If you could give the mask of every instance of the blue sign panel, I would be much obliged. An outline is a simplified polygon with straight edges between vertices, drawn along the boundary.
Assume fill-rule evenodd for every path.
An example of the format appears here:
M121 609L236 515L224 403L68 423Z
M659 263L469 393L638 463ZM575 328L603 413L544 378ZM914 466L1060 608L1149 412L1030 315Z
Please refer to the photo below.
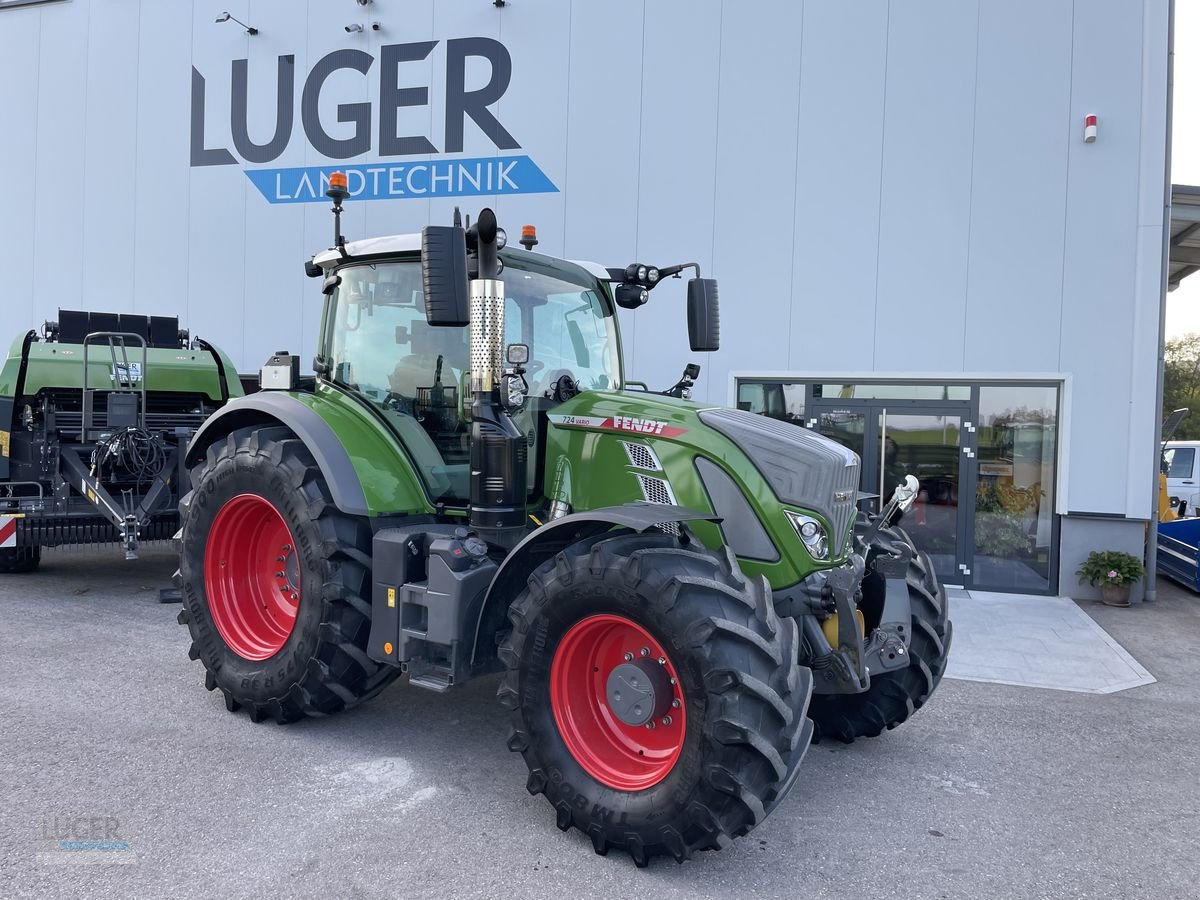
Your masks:
M527 155L463 159L446 159L334 166L247 170L246 175L269 203L328 202L325 195L330 174L337 171L346 172L350 197L361 200L420 199L492 195L558 192L558 188Z

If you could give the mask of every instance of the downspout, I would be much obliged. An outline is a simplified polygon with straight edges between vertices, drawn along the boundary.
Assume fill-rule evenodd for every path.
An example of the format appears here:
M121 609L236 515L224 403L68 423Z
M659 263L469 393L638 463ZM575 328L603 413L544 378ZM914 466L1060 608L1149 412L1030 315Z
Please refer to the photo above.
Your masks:
M1174 20L1175 0L1170 0L1168 13L1166 109L1166 136L1163 210L1163 243L1161 277L1156 392L1156 425L1160 429L1163 418L1163 402L1165 355L1165 326L1169 271L1172 177L1171 176L1173 99ZM1146 580L1144 602L1156 602L1157 557L1159 478L1161 459L1160 437L1156 430L1154 434L1152 501L1152 513L1147 535L1145 558Z

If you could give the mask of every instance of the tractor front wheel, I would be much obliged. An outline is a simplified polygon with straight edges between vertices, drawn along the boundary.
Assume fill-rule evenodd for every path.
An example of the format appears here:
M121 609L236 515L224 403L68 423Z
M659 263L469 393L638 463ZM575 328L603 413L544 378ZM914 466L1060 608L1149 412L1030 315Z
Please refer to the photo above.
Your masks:
M766 581L745 578L731 555L718 556L694 542L657 532L649 534L611 533L574 544L538 568L508 612L513 628L499 652L508 670L498 697L513 713L509 749L521 753L529 769L528 791L545 796L555 809L559 828L583 830L601 855L613 848L627 851L640 866L656 855L669 855L681 862L698 850L720 848L757 826L790 789L811 737L812 726L806 715L812 684L811 672L796 662L797 629L794 621L777 617Z
M283 427L239 430L209 448L204 462L192 472L193 490L181 500L180 583L184 606L179 618L189 628L192 640L189 656L204 663L208 690L220 690L230 711L245 707L254 721L270 718L281 723L343 710L373 696L399 675L400 669L377 664L365 654L370 625L371 531L367 521L338 512L321 472L303 442Z

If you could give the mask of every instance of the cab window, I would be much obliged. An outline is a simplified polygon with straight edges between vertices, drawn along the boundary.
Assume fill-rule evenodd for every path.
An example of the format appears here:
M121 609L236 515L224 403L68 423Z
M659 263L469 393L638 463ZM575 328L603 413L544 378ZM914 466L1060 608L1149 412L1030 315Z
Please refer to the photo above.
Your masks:
M1195 448L1170 448L1164 453L1168 464L1168 478L1189 479L1193 477L1194 469Z

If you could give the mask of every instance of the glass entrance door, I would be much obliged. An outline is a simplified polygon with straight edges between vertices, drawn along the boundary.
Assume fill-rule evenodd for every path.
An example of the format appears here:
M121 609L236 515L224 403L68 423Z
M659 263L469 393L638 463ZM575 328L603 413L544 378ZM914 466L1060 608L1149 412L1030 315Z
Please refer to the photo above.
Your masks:
M902 411L882 407L878 412L880 442L873 450L877 458L877 479L882 503L888 500L895 488L906 475L914 475L921 485L913 506L904 517L902 525L917 547L929 554L942 582L962 584L967 575L961 537L966 532L965 505L961 502L963 447L963 415L949 410L906 408Z
M903 526L919 549L929 553L943 583L964 584L970 573L966 558L966 542L961 539L970 528L962 498L963 462L970 459L964 452L964 420L969 411L967 403L920 407L909 404L841 404L817 401L808 419L808 426L854 450L862 459L862 491L878 494L880 499L863 503L863 507L877 512L908 473L920 480L920 492L911 510L905 516Z

